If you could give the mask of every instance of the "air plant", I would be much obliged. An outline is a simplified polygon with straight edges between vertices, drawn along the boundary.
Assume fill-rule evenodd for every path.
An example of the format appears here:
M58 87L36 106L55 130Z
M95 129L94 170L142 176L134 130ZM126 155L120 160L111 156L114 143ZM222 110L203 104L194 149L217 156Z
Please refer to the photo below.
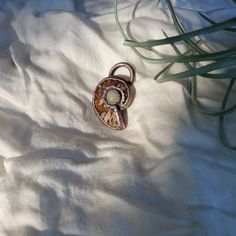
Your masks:
M130 47L140 58L149 63L160 64L168 64L165 68L158 72L154 77L155 80L160 83L185 79L189 79L190 83L190 98L193 105L198 111L206 115L218 117L219 121L219 137L224 146L232 150L236 150L236 146L230 143L226 136L224 125L224 117L236 111L236 105L227 108L227 102L235 82L236 76L236 47L215 52L208 52L199 46L199 41L194 40L196 36L200 38L199 36L216 32L223 30L236 33L236 28L231 28L236 26L236 17L220 22L216 22L199 12L199 16L206 20L210 25L206 27L189 32L186 31L180 19L177 15L170 0L165 0L169 10L178 35L170 37L162 30L165 37L164 39L149 40L141 42L135 40L131 40L124 31L121 25L118 17L117 0L115 0L114 13L115 18L118 29L123 37L124 39L124 45ZM218 110L207 109L202 106L198 100L197 95L197 80L198 76L208 79L219 80L228 80L229 82L220 109ZM162 45L170 45L176 53L175 57L170 57L161 59L159 58L151 58L146 56L137 49L140 48L151 50L153 47ZM174 74L171 74L161 78L161 75L176 63L183 63L187 69L186 71ZM176 44L179 42L183 42L187 49L185 53L181 53ZM203 65L198 65L198 62L207 62Z

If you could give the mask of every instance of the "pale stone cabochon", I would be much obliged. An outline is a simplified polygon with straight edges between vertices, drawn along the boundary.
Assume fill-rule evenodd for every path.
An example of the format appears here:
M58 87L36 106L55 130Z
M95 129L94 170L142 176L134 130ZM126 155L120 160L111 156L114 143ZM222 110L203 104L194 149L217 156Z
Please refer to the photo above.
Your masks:
M119 104L119 103L121 100L121 95L119 91L115 89L111 89L106 93L106 97L105 98L108 104L110 105L114 105Z

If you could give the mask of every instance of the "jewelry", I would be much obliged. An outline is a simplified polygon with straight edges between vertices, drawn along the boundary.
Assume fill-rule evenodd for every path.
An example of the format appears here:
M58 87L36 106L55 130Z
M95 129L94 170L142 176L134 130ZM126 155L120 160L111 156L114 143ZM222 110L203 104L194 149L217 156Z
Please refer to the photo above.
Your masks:
M108 76L101 81L99 83L96 87L93 94L93 105L95 112L98 116L102 122L104 124L110 128L116 130L124 130L127 126L127 121L125 113L126 109L130 106L133 98L132 89L132 85L134 81L135 77L135 73L133 67L127 63L121 62L114 65L111 69ZM117 69L123 67L128 69L130 74L128 81L124 78L114 74Z

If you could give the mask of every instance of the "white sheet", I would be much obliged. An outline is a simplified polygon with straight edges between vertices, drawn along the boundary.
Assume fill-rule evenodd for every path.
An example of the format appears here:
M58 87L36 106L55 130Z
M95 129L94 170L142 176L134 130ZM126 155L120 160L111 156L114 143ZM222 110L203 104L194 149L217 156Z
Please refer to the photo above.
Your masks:
M7 0L1 1L0 24L0 173L0 236L53 236L98 235L107 236L116 235L201 236L205 235L220 236L234 236L236 231L236 187L235 183L236 171L236 153L226 149L221 145L217 133L217 119L204 116L194 111L190 103L186 82L158 84L152 80L153 75L164 66L151 65L143 62L128 48L121 45L123 41L115 25L113 13L113 2L109 0L85 1L54 0L28 1ZM120 61L127 61L136 67L136 96L132 105L128 110L129 121L128 128L121 132L112 131L101 125L94 113L91 105L92 93L97 83L106 76L111 66ZM119 16L124 25L130 21L131 32L137 39L162 38L161 27L171 35L175 34L174 27L164 5L156 9L154 1L141 1L132 20L132 13L136 1L119 1ZM192 16L192 12L200 10L215 18L225 18L236 13L235 3L229 0L225 1L214 0L206 1L178 1L174 3L178 12L184 18L189 29L202 26L203 22L196 16ZM216 96L223 95L225 84L202 80L200 84L200 101L212 106L219 105ZM211 39L213 48L235 44L235 38L228 34L227 43L220 37ZM229 137L235 140L235 115L227 117ZM174 53L169 48L163 47L158 51L166 55ZM174 72L181 68L175 67Z

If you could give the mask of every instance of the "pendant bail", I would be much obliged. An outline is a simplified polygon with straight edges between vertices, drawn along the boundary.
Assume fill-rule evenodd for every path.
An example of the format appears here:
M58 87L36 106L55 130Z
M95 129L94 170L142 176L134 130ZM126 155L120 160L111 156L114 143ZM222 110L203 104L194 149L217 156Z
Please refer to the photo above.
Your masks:
M135 72L132 66L129 64L125 62L121 62L116 64L110 69L109 74L109 76L113 76L116 70L122 67L124 67L128 69L130 74L129 78L129 82L132 83L134 82L135 78Z

